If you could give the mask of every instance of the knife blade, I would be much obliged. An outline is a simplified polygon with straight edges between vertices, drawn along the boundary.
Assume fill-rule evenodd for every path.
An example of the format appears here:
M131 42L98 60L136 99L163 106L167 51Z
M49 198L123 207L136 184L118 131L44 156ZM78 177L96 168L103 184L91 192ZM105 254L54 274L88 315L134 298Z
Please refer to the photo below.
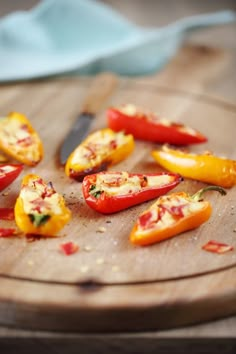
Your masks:
M89 89L89 91L83 101L80 112L77 117L71 129L67 135L61 147L60 152L60 160L61 164L64 164L71 153L86 137L88 134L91 124L97 113L101 108L104 103L112 93L117 85L118 79L116 75L111 73L103 73L97 75L94 79Z

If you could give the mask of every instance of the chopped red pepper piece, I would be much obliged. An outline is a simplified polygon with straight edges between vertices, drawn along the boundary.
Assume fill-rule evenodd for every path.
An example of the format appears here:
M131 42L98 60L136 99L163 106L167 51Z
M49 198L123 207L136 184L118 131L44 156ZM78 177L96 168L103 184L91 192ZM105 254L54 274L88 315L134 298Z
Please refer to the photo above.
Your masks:
M17 230L14 228L0 228L0 237L8 237L15 236L17 234Z
M68 243L64 243L60 244L60 248L62 252L66 255L70 255L75 253L79 250L79 246L73 242L66 242Z
M18 176L22 170L23 169L23 165L21 164L0 164L0 191L2 191L4 189L14 181Z
M118 108L116 107L112 107L107 111L108 127L115 131L123 131L128 134L132 134L134 138L161 143L167 143L177 145L186 145L206 142L207 138L203 134L192 128L179 123L172 122L165 119L160 119L156 114L142 110L132 104L127 104Z
M14 220L14 208L0 208L0 220Z
M221 254L225 253L234 249L234 247L227 244L218 242L213 240L210 240L208 243L202 246L202 249L207 250L205 251Z
M182 177L177 174L168 173L148 174L130 174L126 172L105 172L107 171L86 176L83 181L82 188L85 200L91 208L99 212L106 214L114 213L155 198L164 194L171 190L182 181Z

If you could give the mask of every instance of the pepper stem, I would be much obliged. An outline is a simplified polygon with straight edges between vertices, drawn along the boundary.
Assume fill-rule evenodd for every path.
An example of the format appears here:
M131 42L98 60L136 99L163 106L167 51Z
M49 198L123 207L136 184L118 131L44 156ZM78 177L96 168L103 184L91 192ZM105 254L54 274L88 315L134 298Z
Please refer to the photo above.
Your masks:
M203 188L197 192L193 195L190 197L195 201L199 201L201 200L204 193L208 191L213 190L218 192L222 195L226 195L227 193L222 187L216 186L209 186L204 188Z

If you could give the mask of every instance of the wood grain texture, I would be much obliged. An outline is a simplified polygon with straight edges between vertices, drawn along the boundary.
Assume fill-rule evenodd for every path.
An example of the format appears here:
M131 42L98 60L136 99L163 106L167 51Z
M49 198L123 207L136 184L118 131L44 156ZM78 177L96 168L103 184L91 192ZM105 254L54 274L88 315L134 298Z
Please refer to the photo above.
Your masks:
M100 215L88 208L82 197L81 184L66 177L58 158L58 151L77 114L84 96L89 89L90 79L79 79L44 80L15 85L4 85L0 86L1 96L5 98L1 105L1 115L15 109L26 114L40 134L45 146L45 158L35 169L25 167L24 173L37 172L46 180L53 182L57 191L64 194L73 216L72 221L63 229L58 238L46 239L30 242L24 237L0 240L0 273L1 277L0 298L0 320L2 324L45 329L61 330L98 331L135 330L166 328L229 315L236 312L235 250L221 256L205 252L200 247L210 239L226 242L236 247L235 231L236 189L230 189L225 197L210 193L206 196L213 204L213 214L209 222L197 229L151 247L140 248L132 246L128 240L130 230L139 213L148 206L150 202L110 216ZM196 147L191 147L192 151L210 150L233 159L236 155L235 145L236 107L216 99L201 94L201 89L207 80L215 78L218 66L218 75L226 57L215 50L188 47L152 82L120 79L118 88L106 105L111 105L132 102L158 112L162 116L186 123L204 132L209 138L209 143ZM134 153L128 159L111 169L135 172L154 172L163 170L151 159L150 152L156 145L137 141ZM0 206L12 207L19 191L20 177L0 197ZM80 252L67 258L59 250L59 243L72 240L80 245ZM204 184L186 179L176 190L185 190L191 193L197 191ZM105 110L98 114L90 131L106 126ZM11 222L0 222L10 226ZM106 232L100 232L102 226Z

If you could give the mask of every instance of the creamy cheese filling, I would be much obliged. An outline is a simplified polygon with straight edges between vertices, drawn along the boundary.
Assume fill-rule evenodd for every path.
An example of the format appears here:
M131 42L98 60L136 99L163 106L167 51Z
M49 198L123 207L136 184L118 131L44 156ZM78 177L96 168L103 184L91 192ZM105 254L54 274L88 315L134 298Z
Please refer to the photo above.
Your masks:
M160 175L158 176L147 176L147 186L150 187L160 186L168 184L174 181L175 177L170 175Z
M6 174L15 170L15 167L8 165L4 166L0 166L0 176L4 176Z
M120 112L125 114L126 115L131 116L135 116L138 112L137 106L136 106L133 104L128 104L121 106L119 109Z
M159 123L164 126L168 127L175 126L180 131L192 135L196 136L197 132L193 129L182 124L183 123L172 122L172 121L165 118L159 118L157 114L148 111L143 109L138 108L138 107L133 104L128 104L121 106L119 109L120 112L129 116L138 118L141 117L143 118L145 116L146 120L150 121L151 122L155 122Z
M197 131L190 127L184 126L185 125L181 126L177 129L181 132L186 133L193 136L195 136L199 133Z
M108 195L123 195L135 193L139 192L142 190L153 187L160 187L170 183L174 180L173 176L166 175L154 176L144 176L143 178L138 176L131 176L126 172L122 172L120 173L102 174L98 174L97 176L95 188L93 188L91 194L95 194L99 192L104 192Z
M162 197L162 201L154 204L147 212L148 213L143 214L139 217L138 222L137 233L143 234L148 233L152 230L158 230L166 228L176 223L177 217L181 218L186 217L194 213L199 211L205 207L204 203L187 201L185 198L177 197L175 199L167 200L168 196L165 198ZM178 216L174 215L176 209L180 208L180 214L183 214ZM142 220L146 217L147 221L145 221L145 226ZM165 209L163 211L162 205ZM179 212L176 210L176 214ZM173 212L170 211L173 210Z
M119 109L120 112L131 117L140 118L152 121L156 121L157 119L159 122L159 118L153 113L149 111L142 109L141 109L133 104L128 104L121 106Z
M20 153L24 150L24 156L33 161L38 159L39 154L37 149L35 149L38 139L36 135L29 132L27 125L16 119L12 118L5 118L0 120L0 138L2 143L5 147L15 151L16 153Z
M116 133L111 131L106 132L102 131L98 131L91 136L91 138L86 140L85 144L81 144L74 152L73 156L71 160L72 165L75 164L88 165L86 164L90 163L95 165L104 159L104 157L109 156L112 150L126 143L126 138L123 132Z
M110 174L106 175L106 174L97 176L96 185L96 189L104 192L108 195L125 195L125 194L138 192L141 188L140 183L140 179L136 176L130 177L129 178L128 173L124 172L121 174L116 174L118 175Z
M57 193L46 185L41 182L39 184L37 180L32 180L30 184L23 187L20 193L20 197L23 201L23 205L24 211L27 214L61 214L62 210L60 206L60 197L58 193Z
M2 140L3 140L6 145L11 145L20 144L17 142L25 141L31 139L31 136L28 131L26 125L16 119L8 118L6 118L1 121L0 122L0 135Z

